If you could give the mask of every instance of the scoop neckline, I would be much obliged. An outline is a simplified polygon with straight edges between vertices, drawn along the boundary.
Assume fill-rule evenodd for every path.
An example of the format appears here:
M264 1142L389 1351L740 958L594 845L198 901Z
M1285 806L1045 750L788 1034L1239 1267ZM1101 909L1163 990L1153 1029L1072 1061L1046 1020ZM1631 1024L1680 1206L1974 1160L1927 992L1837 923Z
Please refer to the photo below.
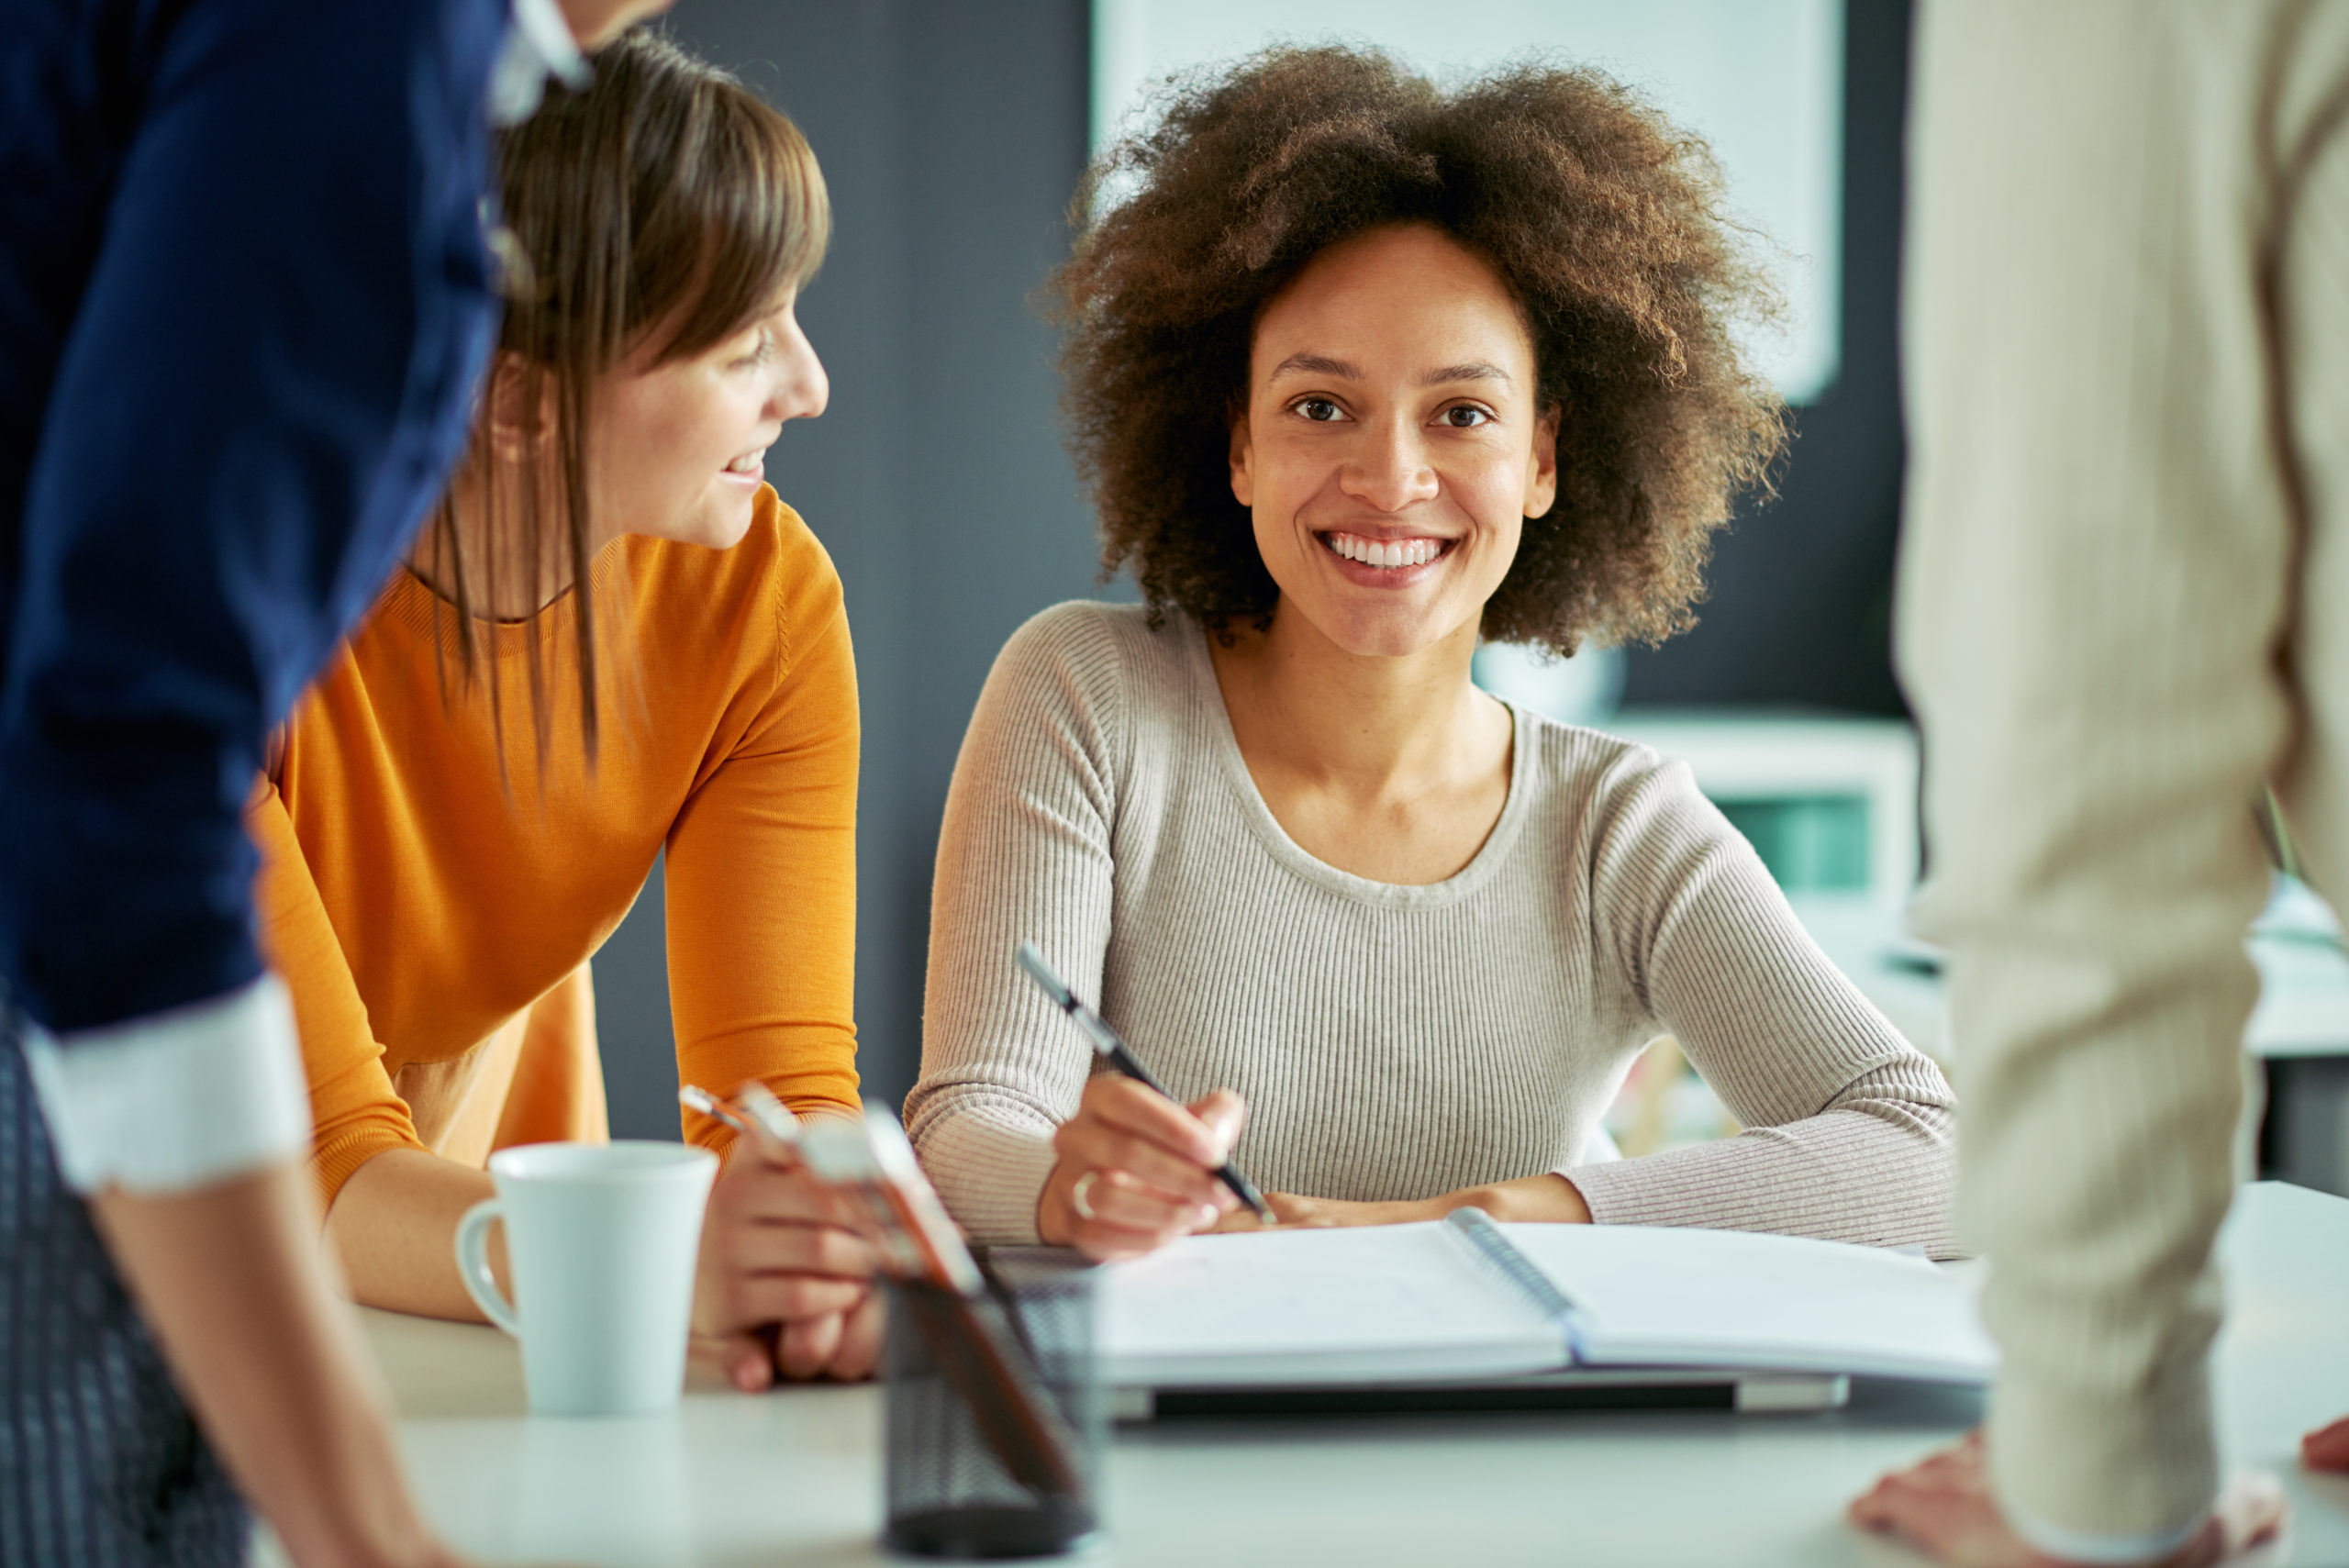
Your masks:
M1498 873L1519 837L1529 808L1533 747L1530 716L1516 705L1496 696L1511 717L1511 772L1502 811L1476 854L1460 870L1444 881L1421 884L1391 884L1366 878L1329 864L1302 848L1288 835L1262 796L1242 756L1207 644L1205 629L1187 616L1183 619L1196 709L1204 717L1207 741L1250 827L1276 862L1306 882L1355 901L1389 908L1431 908L1453 905L1475 894Z
M473 619L478 648L490 659L501 662L570 635L578 613L579 585L574 582L529 617L520 619L498 619L477 616ZM413 636L437 637L443 622L455 630L457 606L403 559L373 613L393 622ZM608 541L589 562L589 591L598 595L597 613L604 613L605 596L621 573L634 575L632 541L643 536L624 535Z

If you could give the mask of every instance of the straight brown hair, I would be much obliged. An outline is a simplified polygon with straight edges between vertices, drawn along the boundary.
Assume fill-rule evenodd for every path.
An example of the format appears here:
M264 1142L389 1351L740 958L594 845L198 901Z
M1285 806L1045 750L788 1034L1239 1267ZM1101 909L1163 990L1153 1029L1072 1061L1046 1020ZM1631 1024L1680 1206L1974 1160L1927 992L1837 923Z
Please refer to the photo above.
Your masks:
M540 410L552 409L556 495L545 495L544 465L534 457L522 464L518 516L503 516L500 484L481 486L490 510L484 597L495 605L497 560L509 551L539 573L559 542L574 596L582 735L592 764L599 726L586 428L596 382L659 331L655 365L705 351L767 313L818 270L831 233L828 193L812 150L794 123L728 73L699 61L657 33L638 28L596 53L591 83L573 91L551 83L537 114L496 138L502 224L496 239L507 295L498 345L500 361L520 370L520 406L534 437ZM445 495L429 523L436 584L452 606L465 678L477 673L477 628L451 499ZM549 742L549 712L540 643L529 641L528 660L534 729L542 762ZM491 395L486 385L467 462L487 471L496 461L488 433ZM489 673L493 712L504 734L495 662Z

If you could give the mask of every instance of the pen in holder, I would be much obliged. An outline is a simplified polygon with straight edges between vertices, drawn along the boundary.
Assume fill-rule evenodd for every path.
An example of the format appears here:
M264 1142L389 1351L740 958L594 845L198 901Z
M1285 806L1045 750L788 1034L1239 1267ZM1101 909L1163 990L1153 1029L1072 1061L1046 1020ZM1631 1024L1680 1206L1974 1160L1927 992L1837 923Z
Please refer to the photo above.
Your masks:
M991 1257L984 1292L970 1298L921 1280L890 1280L886 1347L886 1546L903 1554L957 1559L1032 1558L1081 1551L1099 1536L1100 1524L1095 1501L1104 1428L1094 1373L1092 1271L1064 1255L1026 1250ZM996 1346L1010 1352L993 1365Z
M943 1209L898 1125L885 1112L869 1109L862 1122L818 1117L801 1124L795 1152L815 1181L852 1199L877 1247L889 1296L885 1342L887 1545L897 1551L927 1557L977 1559L1049 1556L1081 1550L1100 1533L1094 1479L1102 1436L1092 1377L1090 1273L1069 1256L1048 1251L985 1274Z

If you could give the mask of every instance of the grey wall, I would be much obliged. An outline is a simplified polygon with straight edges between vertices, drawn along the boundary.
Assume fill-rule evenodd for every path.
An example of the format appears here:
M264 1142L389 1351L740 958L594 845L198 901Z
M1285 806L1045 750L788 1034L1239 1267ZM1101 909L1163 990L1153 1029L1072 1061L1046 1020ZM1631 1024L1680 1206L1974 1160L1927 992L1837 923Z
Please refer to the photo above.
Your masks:
M1021 619L1058 599L1095 594L1091 527L1056 432L1051 336L1030 301L1069 239L1063 211L1083 165L1087 108L1086 0L680 0L669 25L689 47L741 72L799 122L824 164L837 217L837 239L800 313L832 376L833 402L821 420L785 429L768 474L833 552L846 584L863 696L857 1000L867 1097L895 1106L917 1066L929 881L945 788L965 721L994 652ZM1630 701L1794 703L1898 712L1885 646L1901 456L1893 335L1908 20L1907 0L1849 0L1842 376L1803 417L1780 502L1742 522L1720 550L1712 596L1698 632L1631 662ZM674 1137L677 1127L657 881L596 962L598 1011L616 1133Z
M831 406L819 420L787 428L769 457L768 476L829 549L844 580L863 699L857 1006L867 1097L896 1106L918 1063L929 885L945 788L967 717L995 652L1027 616L1064 598L1095 595L1091 528L1055 424L1052 338L1030 299L1069 244L1063 209L1084 165L1089 39L1085 0L681 0L668 24L683 43L739 72L801 125L826 171L837 225L825 269L804 295L799 315L832 380ZM675 1137L674 1073L656 884L596 962L599 1022L616 1134Z

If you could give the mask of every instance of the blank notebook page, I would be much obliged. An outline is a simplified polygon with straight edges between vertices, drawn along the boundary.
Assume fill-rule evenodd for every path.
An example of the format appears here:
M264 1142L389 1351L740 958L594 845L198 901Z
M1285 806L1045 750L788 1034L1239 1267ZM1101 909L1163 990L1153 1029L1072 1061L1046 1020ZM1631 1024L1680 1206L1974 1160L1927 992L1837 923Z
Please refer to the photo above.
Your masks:
M1564 1336L1510 1285L1473 1262L1466 1250L1441 1223L1188 1237L1144 1259L1108 1267L1100 1281L1099 1330L1104 1378L1118 1385L1207 1386L1503 1374L1555 1368L1565 1361Z
M1742 1232L1620 1227L1512 1224L1500 1227L1508 1240L1575 1302L1574 1337L1579 1359L1593 1365L1725 1366L1760 1370L1825 1371L1970 1382L1987 1381L1996 1367L1996 1351L1980 1323L1972 1294L1957 1278L1918 1257L1853 1245Z

